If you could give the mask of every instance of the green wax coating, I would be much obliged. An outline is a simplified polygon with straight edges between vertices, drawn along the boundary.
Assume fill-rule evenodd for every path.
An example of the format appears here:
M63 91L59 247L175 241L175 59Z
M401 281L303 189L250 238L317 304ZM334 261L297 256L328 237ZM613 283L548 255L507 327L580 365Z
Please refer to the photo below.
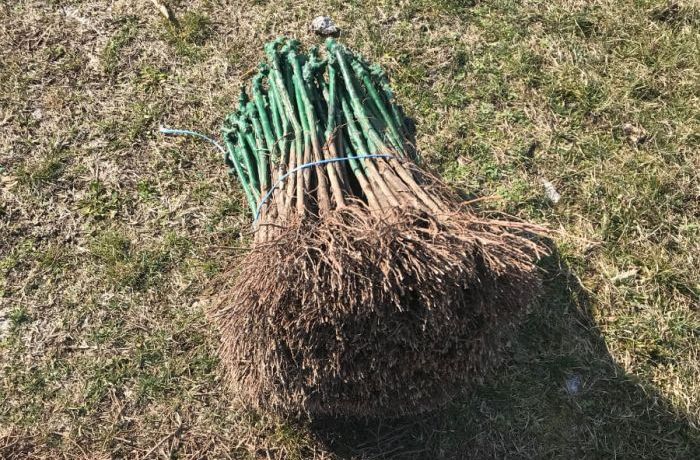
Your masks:
M328 87L328 111L325 135L327 140L332 134L336 127L335 123L336 111L336 74L335 67L329 63L328 68L327 66L329 76Z
M345 52L341 46L335 46L335 53L345 84L345 88L350 99L350 103L353 110L363 132L369 141L371 139L370 145L375 145L380 147L380 153L385 153L386 149L384 143L371 124L364 106L359 98L355 87L353 75L350 71L344 56Z
M396 149L403 151L404 149L402 137L397 128L392 117L386 107L381 97L377 91L371 79L369 74L359 61L352 62L352 67L358 77L360 78L374 103L374 106L379 110L384 121L388 127L391 135L389 137Z
M289 160L288 156L289 154L288 148L289 144L288 138L290 133L290 121L286 115L285 110L280 98L275 81L275 79L269 79L268 82L269 85L271 98L274 102L274 108L276 112L276 116L279 118L281 127L280 148L282 153L281 162L283 164L287 164Z
M247 112L253 127L254 140L256 159L257 157L258 172L261 184L261 191L267 191L270 185L269 180L269 148L266 144L265 138L255 105L252 102L247 105Z
M233 164L242 187L246 196L246 198L252 213L256 212L257 201L252 193L246 177L239 161L234 152L235 148L234 143L230 139L229 135L224 135L224 141L229 152L229 157Z
M266 51L271 62L272 66L272 73L277 93L286 113L286 118L291 122L295 137L295 150L298 164L301 164L303 156L303 129L296 116L296 112L292 103L290 95L285 85L285 75L282 75L278 49L276 48L280 41L276 41L270 46L266 46ZM290 79L287 74L286 79Z
M340 96L341 104L347 127L350 141L358 155L364 155L377 153L374 151L370 151L362 133L360 129L358 129L347 93L343 92ZM366 174L367 172L363 165Z
M278 157L273 159L278 165L286 149L284 143L284 134L282 126L282 121L276 99L274 93L274 89L271 84L268 91L268 102L270 109L270 117L272 120L274 135L274 142L276 151L282 153Z
M263 75L259 73L253 81L253 97L257 111L257 115L261 125L267 147L268 154L272 159L276 154L276 150L275 137L271 128L268 113L268 104L262 91L261 81L263 77Z
M246 165L250 179L251 186L255 189L258 194L260 193L260 184L258 176L257 160L254 153L256 148L255 144L250 133L245 131L245 129L240 129L238 138L237 139L237 147L244 164ZM245 123L244 119L239 119L239 127ZM250 151L246 148L250 146Z

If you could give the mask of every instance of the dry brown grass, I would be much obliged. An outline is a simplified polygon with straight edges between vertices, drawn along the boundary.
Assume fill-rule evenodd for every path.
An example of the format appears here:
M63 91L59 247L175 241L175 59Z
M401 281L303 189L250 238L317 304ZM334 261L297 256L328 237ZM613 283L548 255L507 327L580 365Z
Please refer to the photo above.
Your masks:
M639 1L473 2L412 0L399 2L170 2L179 25L168 24L150 2L24 1L0 3L0 457L63 458L402 458L575 457L697 458L700 409L699 305L700 203L698 142L699 12L694 2ZM204 286L244 244L248 221L240 190L224 173L218 154L206 144L157 136L159 124L216 132L267 40L286 33L313 42L305 30L310 17L328 11L343 30L342 40L388 68L401 100L418 123L418 146L429 164L462 189L502 196L492 206L562 230L555 240L559 253L546 263L545 295L507 342L505 363L470 394L440 414L391 422L283 421L245 411L223 392L214 331L196 301ZM550 180L563 196L556 206L544 199L540 178Z

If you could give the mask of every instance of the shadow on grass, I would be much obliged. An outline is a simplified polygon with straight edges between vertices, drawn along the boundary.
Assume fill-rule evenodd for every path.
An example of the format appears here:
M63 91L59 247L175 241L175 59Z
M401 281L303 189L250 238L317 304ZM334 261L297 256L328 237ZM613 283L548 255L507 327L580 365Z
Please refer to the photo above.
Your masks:
M312 430L325 447L342 458L372 459L575 458L700 458L700 435L683 414L678 414L663 397L624 372L613 360L599 331L591 318L591 304L586 293L576 278L556 255L545 261L546 275L542 299L533 306L504 352L505 360L483 383L476 386L467 395L440 411L409 418L365 421L323 418L313 422Z

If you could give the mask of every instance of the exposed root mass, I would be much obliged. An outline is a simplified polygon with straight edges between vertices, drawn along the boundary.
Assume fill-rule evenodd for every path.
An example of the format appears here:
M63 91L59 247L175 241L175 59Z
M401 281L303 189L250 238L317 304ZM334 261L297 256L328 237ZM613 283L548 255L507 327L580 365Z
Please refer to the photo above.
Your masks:
M511 223L481 220L465 212L436 216L409 208L399 209L380 219L357 204L337 211L321 220L290 225L273 241L257 245L228 278L215 300L214 313L223 335L221 355L227 366L234 389L254 406L284 412L308 412L317 414L392 415L423 411L445 401L493 362L497 354L498 336L507 330L538 290L538 275L533 262L542 250Z

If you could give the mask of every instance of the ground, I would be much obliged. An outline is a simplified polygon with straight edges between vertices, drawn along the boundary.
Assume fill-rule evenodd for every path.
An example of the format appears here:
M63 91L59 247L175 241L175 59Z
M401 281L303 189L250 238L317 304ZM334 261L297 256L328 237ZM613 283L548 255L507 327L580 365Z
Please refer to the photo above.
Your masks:
M695 1L609 0L517 1L513 0L291 1L169 1L176 22L169 22L150 1L49 1L0 2L0 458L420 458L699 458L700 437L700 9ZM309 45L321 41L306 31L309 21L319 14L330 14L342 30L341 40L387 68L401 101L418 126L417 142L427 165L459 189L492 197L486 205L550 227L556 252L541 264L547 271L543 295L510 341L501 366L466 395L437 413L393 421L285 420L246 411L224 385L216 354L217 336L203 313L201 297L208 281L246 247L250 216L236 182L226 175L219 153L206 142L158 135L160 124L214 134L258 63L264 42L286 33ZM551 187L561 196L555 204Z

